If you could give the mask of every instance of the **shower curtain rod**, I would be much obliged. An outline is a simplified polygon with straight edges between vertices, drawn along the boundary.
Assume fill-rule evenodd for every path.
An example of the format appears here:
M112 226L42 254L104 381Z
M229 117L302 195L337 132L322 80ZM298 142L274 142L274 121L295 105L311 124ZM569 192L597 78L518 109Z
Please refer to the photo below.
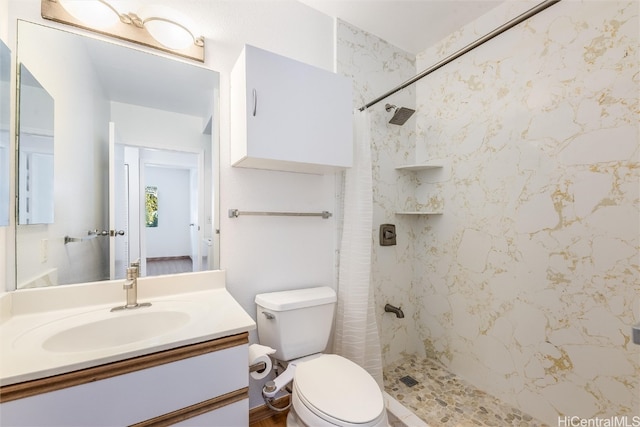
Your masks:
M557 3L562 0L546 0L495 29L489 33L473 42L449 56L393 89L361 107L359 110L362 111L372 106L412 84L479 46L508 30L529 18Z

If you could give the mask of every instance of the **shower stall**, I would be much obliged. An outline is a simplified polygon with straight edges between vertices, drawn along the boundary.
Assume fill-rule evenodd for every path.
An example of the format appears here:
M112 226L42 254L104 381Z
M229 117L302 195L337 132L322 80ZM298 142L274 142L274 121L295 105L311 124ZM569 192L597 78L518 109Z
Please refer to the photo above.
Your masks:
M372 116L371 136L374 209L372 271L387 391L432 425L465 425L458 416L494 425L556 425L561 417L628 419L640 413L640 346L632 344L631 326L640 320L637 279L639 275L638 170L640 147L637 130L637 83L638 2L559 2L414 81L416 70L429 70L436 61L522 13L523 3L507 2L494 12L414 57L342 21L338 26L338 70L354 77L358 107L368 108ZM434 198L442 201L441 215L396 215L402 205L427 206ZM396 224L397 246L380 246L376 240L379 224ZM373 90L380 94L400 81L412 82L370 105L366 104ZM395 169L400 165L428 162L437 162L443 167L410 172ZM397 111L393 104L416 111L399 127L390 122ZM403 307L403 319L383 310L387 302ZM361 65L373 56L384 66L362 70ZM376 103L384 99L390 104L390 111Z

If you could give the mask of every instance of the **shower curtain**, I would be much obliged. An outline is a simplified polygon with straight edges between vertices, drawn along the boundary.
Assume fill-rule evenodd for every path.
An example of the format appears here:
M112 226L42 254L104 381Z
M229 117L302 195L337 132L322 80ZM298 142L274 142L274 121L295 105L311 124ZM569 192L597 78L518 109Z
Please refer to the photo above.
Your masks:
M370 115L368 111L355 111L354 126L354 157L353 166L345 172L344 203L344 219L339 262L338 299L334 340L334 352L360 365L370 373L383 389L381 348L376 321L373 290L371 286L371 269L373 202L370 132Z

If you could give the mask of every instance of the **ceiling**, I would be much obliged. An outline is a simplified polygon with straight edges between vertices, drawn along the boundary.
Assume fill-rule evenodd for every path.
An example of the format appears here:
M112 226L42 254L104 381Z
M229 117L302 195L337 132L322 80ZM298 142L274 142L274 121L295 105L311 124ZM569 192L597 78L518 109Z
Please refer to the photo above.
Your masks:
M301 2L332 17L336 17L372 34L410 53L415 54L422 52L447 36L500 5L506 0L321 0L298 0Z

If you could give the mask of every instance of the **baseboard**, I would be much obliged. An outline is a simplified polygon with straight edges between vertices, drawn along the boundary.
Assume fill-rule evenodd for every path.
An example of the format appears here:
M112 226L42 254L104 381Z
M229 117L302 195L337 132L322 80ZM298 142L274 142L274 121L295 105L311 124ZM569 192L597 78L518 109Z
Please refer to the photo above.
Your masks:
M249 425L271 417L279 413L279 412L273 410L266 406L266 404L259 406L250 409L249 414ZM290 395L286 395L281 397L274 400L273 406L280 408L286 407L289 403L290 399Z

